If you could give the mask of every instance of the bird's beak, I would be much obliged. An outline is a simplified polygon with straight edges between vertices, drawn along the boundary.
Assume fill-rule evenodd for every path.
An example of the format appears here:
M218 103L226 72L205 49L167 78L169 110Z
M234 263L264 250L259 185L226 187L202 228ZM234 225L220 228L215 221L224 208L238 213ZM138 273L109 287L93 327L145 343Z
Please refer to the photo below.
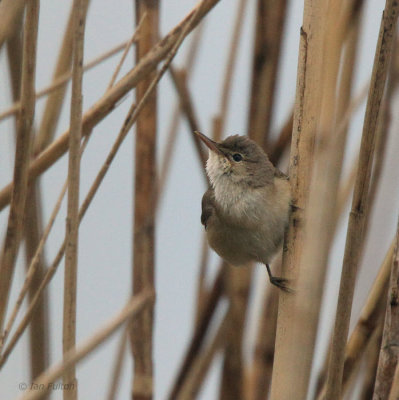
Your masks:
M225 156L224 152L221 151L218 143L212 140L205 135L198 131L194 131L194 132L201 141L212 151L218 154Z

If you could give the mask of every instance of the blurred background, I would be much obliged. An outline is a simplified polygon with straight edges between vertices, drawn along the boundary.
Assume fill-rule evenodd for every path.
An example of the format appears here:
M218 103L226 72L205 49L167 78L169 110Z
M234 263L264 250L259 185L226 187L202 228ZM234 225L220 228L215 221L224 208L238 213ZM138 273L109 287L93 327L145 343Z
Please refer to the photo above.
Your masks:
M172 154L169 174L165 178L156 219L156 287L154 364L155 368L155 399L163 399L169 391L193 331L203 227L200 222L201 197L207 186L186 119L181 118L176 132L177 140ZM77 309L77 343L88 337L122 307L131 293L132 217L134 170L134 128L124 142L80 228ZM222 85L239 1L220 1L203 20L197 54L188 83L200 130L209 136L213 129L212 120L220 110ZM399 202L399 148L397 98L395 95L385 158L383 171L373 212L363 258L356 287L352 320L356 320L395 231ZM87 17L84 53L85 63L129 39L135 28L134 5L132 1L122 0L115 2L96 0L91 2ZM252 71L256 0L247 0L245 4L224 134L247 134L249 103ZM290 115L295 98L299 37L303 11L303 2L295 0L288 3L270 137L275 140ZM50 83L72 3L42 0L40 6L36 83L36 88L41 89ZM314 388L317 373L322 364L334 319L350 204L347 200L346 210L340 221L330 257L311 384ZM133 98L130 92L94 130L81 164L81 200L85 196L118 133ZM121 330L78 365L79 397L83 399L102 398L106 392ZM353 91L357 96L370 78L383 4L378 1L370 0L365 2ZM0 373L0 392L3 399L11 399L20 394L18 383L30 381L28 337L26 332ZM49 316L50 320L49 361L50 365L62 358L63 263L49 285ZM168 72L159 84L157 155L159 167L162 162L174 108L179 100ZM120 58L120 52L83 74L83 112L96 102L104 93ZM68 160L65 155L40 178L43 197L43 220L47 221L67 174ZM244 345L244 357L250 359L258 312L265 291L276 290L269 285L265 269L259 265L255 268L247 335ZM6 186L12 179L14 156L14 119L10 117L0 120L0 187ZM349 130L347 150L345 154L343 182L347 178L359 148L365 105L365 100L353 113ZM195 0L161 2L160 30L162 37L184 18L195 5ZM45 260L53 260L65 233L66 205L65 200L45 248ZM13 103L9 81L10 72L4 45L0 52L0 114ZM199 397L203 399L217 399L222 358L216 356ZM129 347L123 365L120 387L117 398L126 399L131 393L132 359ZM24 256L20 250L11 292L10 305L14 302L25 275ZM56 131L57 137L69 127L70 85ZM187 37L173 62L176 67L184 65L195 30ZM219 258L211 251L207 281L211 281L219 264ZM134 64L134 51L130 50L119 77L128 72ZM0 236L4 236L7 224L8 207L0 213ZM41 121L45 103L44 97L36 102L35 122ZM288 171L289 148L278 164L283 171ZM61 399L62 391L54 391L51 398Z

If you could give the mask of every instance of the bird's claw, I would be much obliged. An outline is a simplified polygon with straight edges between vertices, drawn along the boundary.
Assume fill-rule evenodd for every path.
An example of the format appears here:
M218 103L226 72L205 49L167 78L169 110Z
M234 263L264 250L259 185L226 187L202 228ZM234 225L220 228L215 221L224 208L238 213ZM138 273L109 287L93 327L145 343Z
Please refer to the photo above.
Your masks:
M289 293L293 293L295 291L287 286L288 280L280 277L271 277L270 280L271 284L275 285L277 287L285 292Z

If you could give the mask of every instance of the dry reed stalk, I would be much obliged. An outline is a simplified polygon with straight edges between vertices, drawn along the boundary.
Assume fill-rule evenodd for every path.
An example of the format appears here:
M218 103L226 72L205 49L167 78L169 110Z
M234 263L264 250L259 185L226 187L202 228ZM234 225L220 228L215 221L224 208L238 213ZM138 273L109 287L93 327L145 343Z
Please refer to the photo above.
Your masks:
M52 263L45 273L33 296L30 298L30 302L25 314L12 337L9 341L8 345L1 354L0 361L0 369L4 365L16 344L30 322L36 308L47 285L53 277L64 254L66 243L65 238ZM19 294L13 310L7 324L6 330L1 338L0 349L1 350L15 320L17 314L22 304L23 299L32 282L32 277L37 267L37 263L43 249L46 240L56 217L58 213L67 188L68 180L66 180L60 193L38 247L29 267L27 273L24 284ZM95 181L86 197L84 202L81 207L79 213L79 224L86 212L106 172L105 166L102 171L102 176ZM81 152L83 153L90 136L86 136L81 147Z
M111 57L125 49L130 40L129 41L125 41L101 54L93 59L86 63L83 67L84 72L88 71L101 63ZM36 100L49 94L56 90L61 86L68 82L72 76L71 72L67 72L62 75L56 79L49 85L36 92ZM11 107L0 113L0 121L17 113L20 107L20 103L15 101Z
M257 334L254 348L253 361L251 367L249 379L247 386L247 396L248 400L264 400L269 392L271 381L274 356L274 348L277 322L278 300L278 292L275 290L264 293L264 299L262 303L257 330Z
M0 259L1 263L0 268L0 330L3 331L3 325L8 302L9 294L15 266L15 262L22 234L22 228L27 190L31 135L35 108L35 101L34 97L35 89L35 78L36 56L39 4L36 0L29 1L25 20L23 52L23 59L21 83L21 109L18 115L16 149L14 171L14 183L12 191L12 197L8 221L7 231Z
M387 399L392 385L396 366L398 364L399 352L399 264L399 218L398 220L395 248L393 256L390 275L390 279L384 325L383 331L383 335L379 357L378 366L374 391L373 400L380 400Z
M343 53L338 92L335 117L335 124L338 128L337 139L335 144L337 153L335 160L336 165L342 165L344 158L344 152L348 129L352 112L350 110L356 108L356 98L351 102L354 71L357 54L361 24L363 5L363 0L351 1L350 20L348 24L345 40L345 47ZM331 237L329 243L333 240L336 230L339 221L343 215L343 211L350 194L353 190L354 176L352 182L351 175L344 185L340 184L339 191L337 195L337 205L335 211L335 218L332 219L332 226L330 230ZM325 360L323 368L318 378L319 384L322 384L326 378L329 354L328 350ZM342 171L339 169L335 178L336 181L340 181ZM353 164L355 174L357 165ZM331 346L331 338L329 342Z
M343 215L345 209L350 196L353 192L356 177L358 161L358 157L351 161L351 166L350 171L344 182L341 183L340 191L339 191L337 199L336 220Z
M86 0L74 0L72 15L73 26L72 53L72 88L70 118L69 152L68 175L68 195L65 240L66 244L65 249L64 299L63 308L63 351L64 357L70 350L75 348L76 340L76 315L77 277L79 237L79 197L80 175L80 147L82 127L82 88L83 70L84 38L86 15ZM68 388L62 392L64 400L77 400L77 383L75 367L74 366L64 372L63 379L63 385Z
M41 283L36 292L34 297L31 301L25 314L17 328L8 345L1 356L0 361L0 369L4 364L24 331L29 323L36 306L44 290L54 275L64 255L66 244L65 238L52 263L46 272ZM130 110L117 139L108 155L106 160L101 168L87 194L79 211L79 223L81 222L98 189L110 166L123 140L131 126L128 122L132 120L131 116L132 110ZM90 136L86 136L82 146L81 152L83 152ZM62 192L60 195L60 200L62 197Z
M196 358L190 371L183 385L180 393L177 398L179 400L184 400L196 398L212 362L217 352L221 347L226 337L227 333L228 318L226 313L214 335L214 336L207 345Z
M160 204L160 197L163 193L170 167L173 152L176 141L181 112L182 112L182 108L180 100L178 100L174 107L170 124L167 135L168 139L167 141L158 173L159 178L157 188L157 204ZM193 68L202 35L204 24L200 24L194 32L192 41L191 41L184 67L180 69L181 75L188 81ZM186 82L185 87L188 87Z
M36 305L46 286L54 275L58 266L61 261L65 251L66 245L65 238L53 262L47 271L40 285L25 314L17 328L7 347L4 351L0 359L0 368L4 365L9 355L29 323ZM96 177L79 211L79 223L82 220L97 191L117 152L124 138L125 138L135 119L132 115L134 110L139 110L139 108L131 107L117 139L107 157L107 158ZM90 136L86 136L81 150L83 152ZM60 194L60 198L62 198L62 194Z
M337 137L338 142L337 147L344 150L346 141L350 118L346 118L346 115L351 108L351 102L354 73L355 64L358 52L359 37L361 28L361 24L364 1L362 0L354 0L351 4L352 7L350 20L347 33L345 40L345 47L343 57L341 74L340 79L336 114L335 121L336 125L339 124L340 133ZM339 151L336 163L342 165L344 157L344 151ZM335 226L342 214L338 212L338 206L337 209L337 218L335 218ZM335 232L336 226L331 231L332 236L333 238Z
M146 17L146 16L145 12L138 23L132 36L126 44L124 48L124 50L120 60L114 72L108 85L107 90L109 90L115 83L116 79L125 60L127 55L130 48L137 39L141 28Z
M244 390L248 399L263 399L269 391L272 375L277 322L278 300L278 292L273 290L266 293L261 308L254 348L254 352L252 364L250 368ZM291 112L289 117L283 126L277 139L272 147L270 158L274 164L278 163L291 138L293 121L293 115ZM281 270L281 264L277 268Z
M286 1L268 2L258 0L257 13L250 103L250 109L248 119L248 135L265 149L269 129L270 119L272 114L274 89L279 58L279 52L286 11ZM228 291L230 303L230 310L229 315L230 321L228 339L224 351L224 362L222 380L219 399L229 399L235 396L243 395L244 385L244 371L242 359L242 343L244 336L244 329L253 268L252 265L239 269L232 269L228 271L226 286L232 288ZM216 124L216 133L223 127L223 113L220 120ZM222 114L227 104L223 105L222 97ZM224 90L228 90L229 86L224 86ZM234 53L229 57L234 60ZM231 50L234 51L234 43Z
M41 255L42 248L37 254L36 250L39 246L40 238L42 230L42 215L41 193L40 186L34 183L29 186L28 196L29 200L26 204L25 232L26 236L27 264L28 267L32 260L38 253L39 257L35 263L34 274L28 284L29 292L29 299L32 300L44 276L46 269L43 258ZM46 348L49 341L47 329L48 329L48 314L48 297L46 291L41 297L36 307L30 323L31 347L33 350L32 364L33 368L32 380L47 368L41 359L46 356ZM59 118L66 89L66 84L64 87L53 93L48 98L41 121L39 129L34 138L32 155L38 154L53 139L57 123ZM70 70L72 45L72 12L61 48L54 78ZM40 365L37 361L41 361Z
M40 189L32 184L28 189L25 213L24 229L25 237L25 245L26 265L27 273L32 260L36 257L36 263L35 273L31 276L31 280L28 291L30 300L32 299L44 276L47 267L41 249L37 256L36 249L40 246L41 236L41 232L43 231L42 210L40 199ZM31 367L31 375L32 381L43 371L47 368L48 364L49 348L49 322L48 293L45 292L37 306L31 321L29 333L30 337Z
M234 397L242 398L244 394L244 369L242 357L242 344L244 332L245 320L247 301L251 275L249 271L242 272L237 269L228 268L226 272L225 280L226 284L226 293L229 300L229 310L226 316L225 329L226 329L225 342L223 346L224 356L222 375L219 397L221 399L230 399ZM213 137L215 141L220 141L223 135L227 117L233 77L246 7L248 2L245 0L240 0L237 5L236 14L234 22L222 86L220 104L220 109L213 122ZM202 262L202 283L205 278L206 268L206 264ZM204 249L203 254L207 255L207 250Z
M235 398L243 398L244 394L244 368L242 356L242 349L248 298L249 294L250 282L251 275L248 271L242 272L245 269L249 269L253 266L242 268L234 268L230 266L226 269L225 280L225 288L227 297L229 301L229 307L227 317L227 332L223 348L224 354L224 358L221 384L220 388L219 399L223 400L227 400Z
M388 83L385 92L385 97L382 103L380 115L377 128L375 148L375 159L373 166L370 188L369 195L369 201L371 205L368 210L368 214L372 211L372 206L374 203L382 174L388 136L391 119L393 97L397 88L399 82L396 63L397 54L399 53L397 48L398 44L396 41L393 47L389 70ZM370 217L369 215L366 221L366 229Z
M262 398L268 393L271 380L272 367L274 356L274 348L276 329L278 295L277 291L273 290L265 295L260 317L255 346L253 363L248 374L244 374L246 378L244 385L244 390L248 399ZM292 113L282 128L282 129L271 151L270 158L277 165L282 155L290 140L292 131Z
M7 325L7 332L2 336L3 343L17 313L27 289L29 288L29 292L31 300L34 298L36 291L39 286L44 274L44 268L41 264L40 257L44 242L43 239L39 244L39 230L37 229L40 218L40 209L37 211L37 197L39 194L34 186L31 186L29 193L30 202L27 202L26 219L27 235L26 235L28 262L31 264L27 274L26 280ZM45 331L46 326L44 315L44 309L45 299L41 298L41 302L37 306L31 322L31 346L33 350L31 359L32 365L32 376L33 378L44 369L45 346L47 342ZM61 59L64 55L64 63L66 58L70 57L69 53L64 51L65 47L61 53ZM48 114L48 109L54 105L50 103L46 108L44 115ZM55 218L54 214L51 219ZM29 262L32 258L32 263Z
M17 315L21 307L26 294L31 285L33 280L37 275L37 271L40 261L40 257L47 239L61 206L61 203L66 192L67 186L67 182L65 182L51 215L48 223L44 231L34 255L31 259L30 264L27 270L24 282L16 301L13 309L8 320L2 336L0 340L0 354L2 353L2 349L15 321ZM44 277L43 276L38 285L35 286L35 290L30 298L30 302L32 302L34 295L37 291L41 281Z
M375 136L380 106L383 94L392 47L398 12L399 4L394 0L387 0L381 24L373 68L363 130L359 159L358 169L348 227L337 309L332 346L327 377L326 399L336 399L340 397L342 377L344 365L345 348L348 332L356 275L363 245L365 217L367 212L368 202L368 194L374 150Z
M334 232L332 233L332 237L335 232L340 221L345 215L346 207L351 195L352 195L357 171L358 157L356 157L351 163L350 171L348 175L343 182L341 178L341 181L337 198L337 204L335 214L335 220ZM330 355L332 339L332 332L331 332L328 346L328 350L324 356L323 365L318 374L316 386L316 395L320 395L319 394L326 380L328 364Z
M61 203L66 192L68 181L66 180L62 188L47 225L39 242L34 254L31 258L30 264L26 274L25 280L7 324L6 328L1 338L0 347L0 354L17 314L21 306L26 293L29 288L31 290L33 278L36 273L39 266L40 259L45 243L50 232L61 205ZM29 321L29 317L34 309L37 305L38 300L43 294L43 289L52 276L63 255L63 251L65 250L65 241L58 254L58 263L54 263L50 269L54 272L47 271L42 278L41 282L35 288L35 290L30 299L30 307L11 342L15 344L16 340L18 340L19 336L16 337L18 330L21 334ZM10 346L8 346L1 359L0 366L4 364L5 359L11 351ZM92 198L87 202L88 196L86 199L86 209L82 206L80 217L81 220ZM87 135L84 140L81 149L81 153L83 153L85 149L90 136Z
M32 354L31 360L32 366L32 378L36 377L44 368L46 357L46 348L47 338L45 327L45 310L44 306L46 301L42 294L39 301L35 308L35 312L32 318L30 331ZM44 276L44 268L41 267L39 258L41 253L46 236L40 244L38 236L36 239L37 245L27 240L27 247L30 251L31 255L28 259L30 266L25 283L14 308L13 313L8 322L8 328L2 338L3 342L11 328L13 322L21 304L28 287L31 301L35 298L36 292ZM31 232L36 223L33 220L34 215L30 211L31 217L26 219ZM109 52L92 61L86 65L86 69L91 67L111 52ZM30 210L34 204L34 198L30 197L30 201L26 203ZM30 196L36 195L35 186L31 186L31 192ZM50 222L48 228L51 229L52 222ZM57 211L55 213L51 219L55 218ZM84 148L86 141L82 147ZM110 51L115 53L115 50ZM30 263L31 258L33 263Z
M11 35L8 37L6 45L7 45L7 58L10 76L10 84L13 102L19 101L21 92L22 59L23 45L22 39L23 25L23 13L21 13L16 21L16 25Z
M373 341L375 342L375 338L378 332L382 333L383 318L380 317L384 314L385 308L383 302L379 302L378 319L376 325L374 329L371 333L366 343L366 347L361 355L359 360L355 362L354 367L351 374L346 382L345 387L342 387L342 398L352 398L354 393L356 389L356 385L360 382L362 382L361 389L364 390L365 388L365 383L364 381L366 372L367 365L365 365L367 361L367 355L369 350L372 345ZM373 386L371 389L371 394L369 391L369 397L372 396ZM385 289L387 290L387 286ZM374 371L376 371L376 367Z
M306 212L305 231L306 239L303 243L303 248L298 267L300 271L297 287L297 293L290 312L292 323L292 340L286 353L289 360L288 365L288 373L283 378L288 388L282 398L291 398L304 399L307 395L315 343L329 250L330 250L336 198L342 165L338 163L344 148L344 141L339 136L344 134L344 130L338 134L334 134L334 121L337 105L336 90L342 47L350 18L352 6L335 0L322 8L320 17L324 23L323 30L313 34L322 35L323 47L324 51L318 53L323 60L323 74L320 117L316 116L316 124L318 131L314 167L309 193L308 208Z
M368 221L370 221L370 214L372 210L381 173L385 150L385 142L386 142L390 116L388 103L389 105L395 86L395 82L390 80L393 74L388 78L390 82L387 86L386 95L382 103L380 115L379 114L376 136L376 159L374 163L373 168L369 194L369 203L365 220L364 232L367 234ZM353 191L355 181L357 172L358 156L352 163L352 167L346 181L343 185L338 196L336 214L336 225L341 215L346 206L348 197ZM331 354L328 352L323 369L318 379L320 384L324 383L326 373L327 373L328 360ZM345 392L348 385L346 383L344 390ZM345 124L347 123L345 116L344 118ZM352 108L350 105L347 110ZM391 61L391 67L394 65ZM366 239L363 240L363 244L366 240ZM359 104L359 101L355 102Z
M129 337L129 330L128 325L124 330L121 336L119 344L117 350L113 368L111 375L111 379L109 388L107 392L107 400L112 400L116 397L120 379L120 375L127 350L127 345Z
M361 357L372 334L377 325L380 312L380 307L386 288L389 278L390 267L392 262L394 247L394 242L392 241L382 263L377 276L370 291L366 302L360 314L358 321L355 326L346 346L344 367L342 384L343 388L342 392L345 392L349 381L353 372L360 361ZM324 387L318 397L319 400L322 400L325 394L326 386L326 382L324 382Z
M100 328L90 337L64 355L62 360L54 365L39 376L35 382L38 385L43 385L43 390L39 390L34 388L25 392L20 396L19 400L36 400L42 398L47 392L67 370L74 366L83 359L100 345L114 333L121 325L127 321L137 318L148 306L154 302L155 294L150 291L145 291L136 296L133 296L124 307L105 324Z
M180 99L180 106L185 117L186 117L194 143L197 154L202 167L202 170L205 171L206 160L207 158L200 141L197 136L194 132L199 129L198 119L195 110L191 95L187 85L187 79L184 71L177 71L172 67L170 70L171 77Z
M231 96L231 90L236 62L240 39L246 8L248 1L246 0L240 0L238 4L234 23L231 36L230 46L223 76L224 77L222 85L220 104L220 109L216 118L216 128L213 133L213 140L220 141L223 135L226 120Z
M242 345L244 334L246 311L250 287L252 265L242 269L230 268L226 269L225 280L226 295L229 301L229 309L226 318L226 337L223 347L224 357L222 370L221 383L219 391L219 399L243 398L244 394L244 368L242 356ZM217 141L220 141L223 135L227 116L232 84L238 49L247 2L246 0L240 0L237 6L236 13L224 75L222 87L219 112L214 120L213 138Z
M278 161L282 156L284 151L287 147L290 142L292 136L293 126L293 120L294 116L292 111L290 113L284 124L281 129L278 136L271 146L272 149L269 155L270 160L275 166Z
M194 122L193 117L195 113L187 83L192 69L199 45L203 30L203 23L196 30L187 57L185 68L177 70L171 74L179 95L180 100L175 106L170 126L168 132L168 139L161 164L158 173L158 179L156 199L156 210L160 202L160 198L164 190L172 158L172 154L176 141L178 126L180 118L180 114L184 111L188 122L191 116L192 123L198 127L198 122ZM205 294L204 283L207 260L208 249L206 240L203 236L203 242L200 265L199 269L200 273L198 283L196 320L198 320L203 302L203 295ZM204 162L204 157L202 149L199 145L196 134L193 136L194 142L201 161Z
M44 112L41 121L37 137L35 138L34 149L33 148L34 156L38 154L48 146L54 138L56 128L64 101L67 85L65 84L52 91L47 98ZM62 76L69 73L71 70L73 55L74 20L73 8L72 6L67 25L59 52L57 63L53 74L52 83L53 84ZM89 5L89 0L83 0L83 12L85 16Z
M269 354L272 354L274 349L275 328L272 327L276 324L272 321L273 317L269 312L269 303L265 309L263 316L267 316L271 319L267 322L267 330L263 330L261 333L261 328L259 329L258 344L259 348L264 346L265 341L266 342L265 346L269 349L264 350ZM202 306L205 302L206 296L205 289L203 289L201 307L197 307L196 325L198 325L199 318L201 314L202 310ZM267 378L265 378L261 371L258 371L258 375L260 380L262 380L262 385L267 384ZM275 157L277 163L281 154L282 153L276 153L278 154L271 153L271 157ZM206 238L204 238L204 250L209 248L206 242ZM245 382L244 386L244 390L246 390L249 382ZM276 295L276 291L271 291L272 295ZM272 296L271 302L277 300ZM280 135L281 136L286 134L283 131ZM222 264L220 268L224 267L222 262ZM243 312L240 317L242 319ZM269 364L266 360L265 364ZM200 273L202 270L200 268ZM288 144L288 142L285 143ZM197 298L200 299L200 297ZM255 348L258 349L258 347Z
M127 74L119 81L83 115L82 124L82 135L85 136L103 119L115 108L118 101L137 85L139 81L156 68L159 62L166 58L178 39L182 31L189 26L188 34L217 3L220 0L203 0L173 29L161 40L157 43L151 51ZM30 180L38 176L54 164L68 149L68 145L69 129L44 150L31 164L29 170L29 178ZM12 183L10 183L0 191L0 212L9 202L11 197Z
M13 33L17 28L18 30L19 20L23 14L25 5L27 2L27 0L3 0L0 4L0 49L3 44Z
M198 15L202 15L203 10L200 5L195 10L195 12L190 14L192 18L181 32L174 46L168 54L167 59L143 97L137 107L133 104L130 109L119 133L107 157L88 192L79 211L79 221L81 222L99 187L126 136L136 120L148 96L164 74L168 68L179 47L184 39L193 28L193 24L198 23L197 19ZM53 262L47 271L36 294L17 329L0 359L0 368L4 365L9 355L24 331L29 322L36 304L48 282L51 280L64 254L66 241L64 240ZM89 136L86 136L83 145L83 149L88 140Z
M273 113L273 108L280 55L284 27L286 15L287 0L275 0L271 1L257 0L257 6L255 32L255 44L253 58L250 107L249 116L250 121L248 131L253 139L266 150L267 149L270 126Z
M337 197L336 217L335 219L337 220L339 216L342 216L349 196L353 191L357 170L358 158L357 156L351 163L351 168L345 182L341 183L341 187ZM349 122L351 117L354 113L360 106L367 95L369 86L369 83L366 83L352 101L346 111L338 126L339 131L346 129L346 126Z
M396 367L395 373L391 389L390 391L388 400L397 400L399 397L399 362Z
M155 248L155 203L156 177L156 148L157 126L157 91L153 90L149 95L146 103L137 119L135 150L135 161L134 214L133 259L132 273L133 279L132 289L134 296L146 289L154 290ZM130 339L134 362L134 367L132 387L132 400L149 400L153 398L153 328L154 312L153 308L147 308L132 324L130 328ZM139 63L155 44L159 35L159 0L152 0L148 1L136 0L135 5L136 26L145 14L141 34L136 46L136 63ZM156 75L156 71L152 71L137 85L136 94L137 104L143 98Z
M195 325L197 326L202 310L205 299L208 293L205 283L208 269L209 257L209 247L205 232L201 236L201 252L199 262L197 285L196 301L195 318Z
M289 171L293 209L290 217L289 226L285 241L286 251L283 252L282 275L291 281L294 286L299 274L299 265L304 242L304 214L307 207L308 197L313 161L314 141L320 109L322 59L321 54L323 46L323 16L321 6L316 2L309 0L304 5L303 27L300 36L298 67L291 150ZM293 382L287 378L287 369L292 359L292 348L297 345L293 340L293 326L295 311L294 307L295 296L280 293L272 380L271 393L271 400L286 400L295 398Z
M377 327L374 331L367 349L366 356L366 362L364 376L364 380L362 386L362 390L358 400L371 400L373 391L375 384L376 373L378 365L379 351L381 346L383 325L383 317Z
M49 338L48 327L48 297L44 295L41 302L38 306L32 320L29 331L30 370L31 380L32 380L48 367L48 348ZM10 77L10 84L12 91L12 100L19 103L21 90L22 56L23 48L22 39L23 15L21 14L16 27L12 34L7 41L7 59L9 67ZM40 235L41 227L41 211L38 207L36 190L32 186L27 194L26 208L24 220L25 247L26 265L27 267L35 252ZM35 283L41 280L45 269L44 260L41 259L35 276L33 277L34 283L30 288L30 294L33 293ZM35 130L33 126L32 133Z
M224 270L226 266L219 269L219 271L207 298L190 341L189 345L186 351L176 377L174 381L170 392L167 398L173 400L177 399L180 392L189 374L198 355L207 332L213 315L224 290Z

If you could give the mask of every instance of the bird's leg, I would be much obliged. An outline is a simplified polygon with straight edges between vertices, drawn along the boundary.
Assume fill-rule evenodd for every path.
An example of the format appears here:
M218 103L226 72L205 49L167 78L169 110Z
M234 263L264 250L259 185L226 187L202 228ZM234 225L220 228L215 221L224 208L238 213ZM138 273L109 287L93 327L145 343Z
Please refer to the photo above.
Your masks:
M276 277L272 275L271 270L269 264L265 264L266 266L269 277L271 283L280 289L286 292L294 292L286 285L288 281L289 280L280 277Z

